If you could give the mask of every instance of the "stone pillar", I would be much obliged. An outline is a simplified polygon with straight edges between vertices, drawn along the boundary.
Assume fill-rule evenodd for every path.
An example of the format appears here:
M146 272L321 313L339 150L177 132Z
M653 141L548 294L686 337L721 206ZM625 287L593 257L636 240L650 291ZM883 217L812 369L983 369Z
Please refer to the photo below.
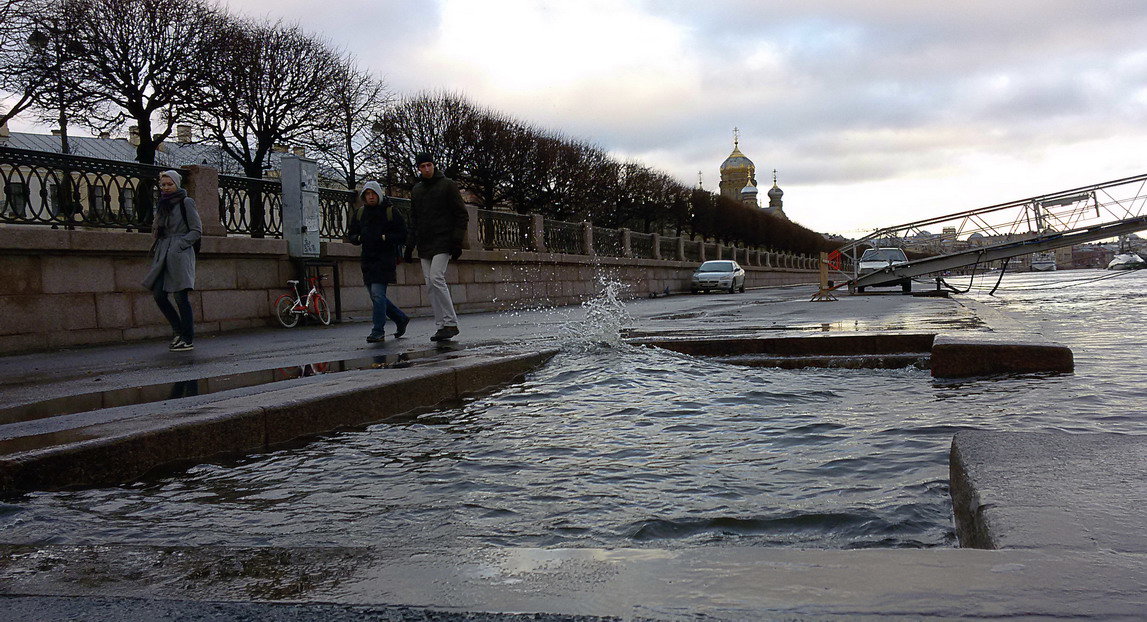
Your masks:
M593 223L588 221L583 221L583 255L592 256L597 255L594 248L593 229Z
M632 257L631 240L630 230L626 228L620 229L622 236L622 256L626 258Z
M677 241L677 249L676 253L677 257L677 261L686 261L685 252L685 238L682 236L678 236Z
M193 199L202 222L203 236L222 237L226 236L226 232L220 216L219 203L219 177L218 170L211 167L199 165L187 166L188 174L183 184L189 198Z
M707 260L707 256L706 245L704 238L702 237L700 241L699 253L700 261L703 262Z
M662 259L661 255L660 246L660 234L656 233L651 234L653 249L653 259L658 260Z
M544 218L541 214L531 213L530 216L530 249L536 252L546 252L546 245L544 235Z
M468 215L466 236L463 241L463 248L476 250L482 248L482 245L479 232L480 230L480 224L478 214L478 207L468 203L465 207Z

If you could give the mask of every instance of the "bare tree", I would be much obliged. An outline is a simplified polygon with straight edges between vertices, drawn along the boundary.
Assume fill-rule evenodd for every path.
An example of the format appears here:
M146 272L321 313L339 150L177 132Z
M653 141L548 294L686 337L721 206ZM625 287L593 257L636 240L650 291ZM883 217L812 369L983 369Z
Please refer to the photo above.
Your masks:
M298 26L232 20L215 29L213 47L222 51L225 61L203 86L201 108L192 115L193 119L224 152L242 166L247 177L259 179L270 165L270 155L275 146L334 129L337 117L330 76L338 74L340 64L337 54L323 41L304 33ZM262 197L254 187L250 197L253 207L250 224L252 236L262 237L266 229Z
M31 32L27 39L26 78L32 87L29 91L32 103L31 110L37 113L37 120L47 124L55 123L58 128L62 153L71 154L69 138L69 121L76 118L86 124L94 117L106 113L108 107L103 99L91 97L82 86L82 74L87 63L87 51L73 33L83 26L84 14L69 9L68 3L48 0L38 3Z
M30 40L38 17L47 13L45 8L56 3L43 0L3 0L0 4L0 97L11 102L6 109L0 111L0 123L4 123L34 105L36 96L44 86Z
M519 165L514 156L517 140L527 129L504 115L486 111L473 110L461 121L461 139L468 145L468 157L459 167L459 183L473 194L483 207L492 208L507 201L510 194L510 177L513 167Z
M414 154L420 152L432 153L438 166L448 177L457 178L474 147L464 140L462 128L465 121L477 113L475 107L459 94L447 92L427 92L400 100L389 107L379 120L378 128L381 138L379 145L380 157L386 161L388 185L400 191L409 191L414 182Z
M107 129L120 126L129 119L138 127L140 138L136 159L142 163L154 164L157 147L171 134L176 123L197 106L197 93L204 79L213 72L212 61L215 50L209 46L209 35L222 17L218 9L202 0L63 0L64 10L82 18L73 34L74 43L83 49L85 63L80 63L74 86L91 98L110 102L113 106L108 115L94 115L89 121L92 126ZM154 131L157 120L159 131Z
M378 123L386 106L392 102L393 98L385 83L358 67L352 56L346 55L339 60L335 73L328 77L334 115L331 126L314 127L301 141L315 153L315 158L341 174L343 183L350 189L356 188L361 174L371 166L368 157L377 153L376 144L380 139ZM385 162L376 162L376 170L385 169Z

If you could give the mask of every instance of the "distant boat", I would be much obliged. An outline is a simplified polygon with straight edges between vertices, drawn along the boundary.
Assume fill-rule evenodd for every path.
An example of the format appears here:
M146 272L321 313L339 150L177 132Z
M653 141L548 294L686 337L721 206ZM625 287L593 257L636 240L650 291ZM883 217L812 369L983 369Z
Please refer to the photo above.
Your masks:
M1038 253L1033 253L1030 266L1031 271L1055 271L1057 267L1054 252L1040 252Z
M1138 254L1131 252L1116 254L1106 269L1115 270L1128 270L1139 269L1147 267L1147 262Z

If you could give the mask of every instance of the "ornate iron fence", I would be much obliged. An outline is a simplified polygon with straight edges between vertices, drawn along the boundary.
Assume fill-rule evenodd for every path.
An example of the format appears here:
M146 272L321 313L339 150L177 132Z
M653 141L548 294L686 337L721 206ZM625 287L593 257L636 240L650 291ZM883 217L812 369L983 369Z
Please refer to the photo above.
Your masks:
M635 258L648 259L654 258L653 236L649 234L634 232L630 232L630 246L631 256Z
M281 183L277 181L224 175L219 175L219 205L220 219L226 231L231 234L244 234L258 238L270 235L277 238L282 236L282 200Z
M0 147L0 223L11 224L137 230L149 229L154 206L158 197L157 178L166 167L4 147ZM228 234L282 237L282 197L280 181L219 175L219 218ZM478 209L478 233L484 249L528 250L534 248L530 215ZM320 188L321 238L334 241L345 237L351 208L358 197L352 191ZM569 254L584 254L583 224L543 219L543 232L547 250ZM737 256L748 263L779 267L817 269L817 258L772 250L753 258L742 248ZM593 253L610 257L623 257L623 231L593 226ZM631 252L635 258L653 258L652 235L634 232L630 234ZM716 258L717 244L686 240L683 247L686 261L699 261L704 246L708 258ZM677 238L665 237L659 241L661 258L668 260L677 259ZM397 211L410 223L410 200L391 197Z
M562 253L579 255L584 254L583 225L579 223L573 223L545 219L543 225L545 247L548 252Z
M623 237L623 232L619 230L594 226L593 229L593 245L595 254L610 257L622 257L624 250Z
M530 237L531 217L527 215L478 209L479 238L484 249L515 249L522 250L531 248Z
M353 191L326 188L319 188L320 217L320 238L330 240L337 240L345 238L350 221L351 211L355 207L356 195Z
M127 229L149 229L154 205L158 198L157 180L162 167L37 151L0 147L0 222L70 228L81 227Z
M701 258L701 242L690 240L684 241L685 261L700 262Z

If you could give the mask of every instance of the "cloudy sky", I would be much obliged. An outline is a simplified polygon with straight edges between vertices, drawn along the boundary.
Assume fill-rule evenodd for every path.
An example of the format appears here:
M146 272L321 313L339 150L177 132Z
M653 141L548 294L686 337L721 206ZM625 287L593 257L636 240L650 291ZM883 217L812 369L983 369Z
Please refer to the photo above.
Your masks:
M730 153L734 126L740 129L742 151L756 163L759 183L766 186L776 168L789 217L815 230L855 235L869 229L1142 173L1147 135L1147 2L1136 0L879 1L829 0L760 1L712 0L338 0L224 0L235 12L298 23L352 52L386 79L398 96L439 89L462 92L476 102L534 124L594 143L620 158L634 158L694 185L701 171L706 189L717 189L719 163Z

